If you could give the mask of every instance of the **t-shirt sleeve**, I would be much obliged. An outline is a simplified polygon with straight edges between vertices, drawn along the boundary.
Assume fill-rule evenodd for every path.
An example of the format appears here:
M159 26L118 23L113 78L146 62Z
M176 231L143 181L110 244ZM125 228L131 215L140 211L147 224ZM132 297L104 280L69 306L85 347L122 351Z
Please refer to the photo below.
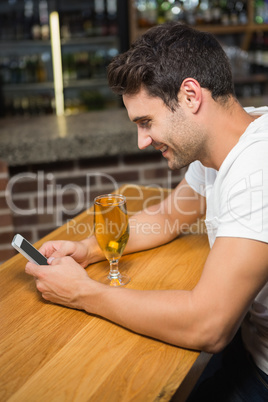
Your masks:
M257 142L250 147L244 150L241 156L235 161L230 170L228 177L222 184L219 202L221 206L220 209L219 224L216 237L240 237L258 240L264 242L268 242L268 160L268 141L263 142Z
M199 161L195 161L189 165L189 167L185 175L185 178L187 182L194 191L203 196L207 195L205 190L206 186L205 168Z

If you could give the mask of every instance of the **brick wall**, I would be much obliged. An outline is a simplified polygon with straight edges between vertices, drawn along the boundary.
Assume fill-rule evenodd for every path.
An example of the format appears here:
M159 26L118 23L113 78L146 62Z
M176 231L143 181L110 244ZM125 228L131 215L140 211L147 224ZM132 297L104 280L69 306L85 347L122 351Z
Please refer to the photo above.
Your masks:
M61 162L23 167L9 167L9 181L7 168L5 166L1 177L3 189L7 186L9 196L5 197L4 191L1 192L1 212L2 218L0 234L1 238L0 261L5 261L13 252L10 247L10 243L13 233L19 233L26 237L29 241L34 242L89 207L96 195L113 191L119 186L128 183L138 184L148 186L158 186L166 188L173 188L183 177L185 171L170 171L165 160L160 153L142 153L135 155L107 157L67 162Z
M0 161L0 262L12 257L15 253L14 249L12 248L10 244L12 240L14 234L13 219L12 214L7 204L6 199L5 192L7 184L8 184L9 178L8 168L5 162Z

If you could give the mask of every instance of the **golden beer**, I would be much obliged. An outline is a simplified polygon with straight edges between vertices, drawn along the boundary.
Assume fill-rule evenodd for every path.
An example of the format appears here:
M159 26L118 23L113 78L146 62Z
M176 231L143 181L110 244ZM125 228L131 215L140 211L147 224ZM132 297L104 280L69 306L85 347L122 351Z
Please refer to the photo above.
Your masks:
M119 273L117 264L126 246L129 236L129 228L127 211L126 206L126 200L124 196L115 194L109 194L96 197L94 203L94 230L97 241L105 256L110 261L110 272L108 279L113 280L113 286L120 285L127 283L129 280L123 284L122 280L123 276Z

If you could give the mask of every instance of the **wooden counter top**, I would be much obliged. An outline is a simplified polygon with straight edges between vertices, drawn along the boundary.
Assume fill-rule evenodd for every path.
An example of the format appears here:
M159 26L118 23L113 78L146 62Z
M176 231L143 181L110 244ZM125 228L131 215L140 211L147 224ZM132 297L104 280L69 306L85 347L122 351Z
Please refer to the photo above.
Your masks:
M207 357L197 351L191 351L161 342L132 332L102 318L79 311L67 308L44 301L36 289L34 279L24 273L24 269L26 261L24 257L17 255L0 267L0 281L1 285L0 306L1 317L0 334L0 401L43 402L125 401L169 401L176 391L177 400L182 402L187 394L189 383L192 386L200 372L201 357ZM200 277L209 249L206 235L187 235L158 248L122 257L120 263L121 272L127 272L131 277L131 281L126 287L140 289L192 289ZM121 192L127 196L129 214L142 209L145 200L151 199L155 202L167 194L161 190L141 188L134 186L125 186ZM55 239L67 239L80 240L82 236L74 231L77 225L92 224L92 215L87 211L78 216L70 229L68 223L50 234L36 244L37 248L44 240ZM87 272L94 280L108 270L108 262L104 261L87 267ZM196 374L186 375L191 371L193 374L196 367Z

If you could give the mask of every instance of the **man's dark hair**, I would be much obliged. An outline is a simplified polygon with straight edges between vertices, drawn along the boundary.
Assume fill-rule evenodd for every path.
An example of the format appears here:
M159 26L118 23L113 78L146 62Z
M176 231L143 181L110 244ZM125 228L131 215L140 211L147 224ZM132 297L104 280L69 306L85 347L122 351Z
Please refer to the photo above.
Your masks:
M150 96L161 98L172 111L178 103L178 93L184 78L194 78L199 82L200 86L209 90L214 100L220 98L224 102L230 95L234 95L234 91L231 68L227 56L216 38L210 33L202 32L180 23L172 22L151 28L132 45L129 50L115 57L108 67L108 79L111 89L117 94L122 95L126 94L131 95L136 94L141 88L145 89Z

